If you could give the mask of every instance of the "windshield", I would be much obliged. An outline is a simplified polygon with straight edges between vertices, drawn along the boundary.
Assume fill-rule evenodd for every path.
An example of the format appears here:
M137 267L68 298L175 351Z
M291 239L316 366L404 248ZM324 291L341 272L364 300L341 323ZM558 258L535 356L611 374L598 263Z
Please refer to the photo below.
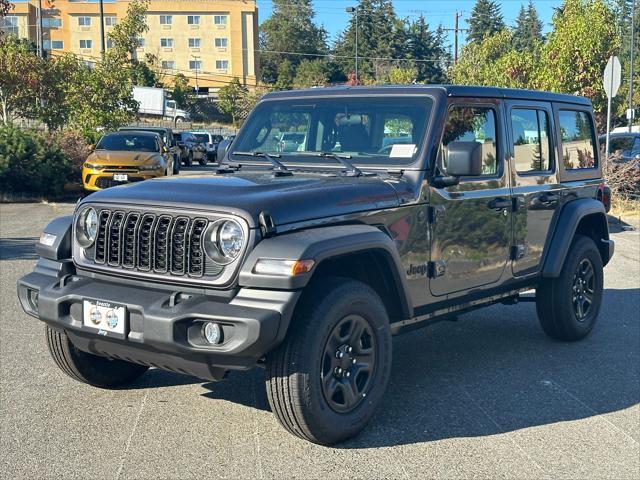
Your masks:
M136 134L120 134L110 134L103 136L96 146L96 150L119 151L134 151L155 152L159 152L159 146L156 138L147 134L148 135Z
M433 103L428 97L393 96L389 97L358 97L322 98L268 101L258 105L240 134L234 142L234 151L245 152L262 152L270 154L280 154L282 161L319 163L318 158L313 156L323 152L338 153L351 156L352 162L361 165L407 165L414 161L422 143Z
M195 133L194 135L199 142L207 143L209 142L209 138L208 134L202 133Z

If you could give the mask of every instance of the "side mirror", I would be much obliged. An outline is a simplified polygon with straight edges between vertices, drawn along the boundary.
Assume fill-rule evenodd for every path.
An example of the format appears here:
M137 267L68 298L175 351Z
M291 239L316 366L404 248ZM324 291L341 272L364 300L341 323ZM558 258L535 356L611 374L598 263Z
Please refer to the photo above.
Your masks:
M456 141L448 144L446 153L447 157L447 174L455 177L474 176L478 176L482 175L482 148L480 143L471 141Z

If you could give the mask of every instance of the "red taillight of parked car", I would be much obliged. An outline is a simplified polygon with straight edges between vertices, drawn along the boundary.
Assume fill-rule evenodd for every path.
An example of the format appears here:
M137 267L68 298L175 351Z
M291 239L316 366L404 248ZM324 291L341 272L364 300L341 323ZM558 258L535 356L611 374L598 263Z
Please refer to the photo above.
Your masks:
M607 213L610 211L611 205L611 189L607 186L601 183L598 188L597 199L602 202L604 206Z

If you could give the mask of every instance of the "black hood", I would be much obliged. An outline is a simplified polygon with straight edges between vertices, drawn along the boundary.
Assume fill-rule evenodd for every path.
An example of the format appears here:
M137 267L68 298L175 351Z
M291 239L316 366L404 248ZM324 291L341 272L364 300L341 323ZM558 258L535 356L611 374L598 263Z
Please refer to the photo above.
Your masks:
M86 202L97 202L198 209L231 213L244 216L255 228L260 211L268 211L277 225L341 215L370 210L395 207L399 204L397 192L387 180L376 176L351 177L297 172L291 176L275 177L271 172L248 172L222 175L208 174L161 178L102 190L87 197Z

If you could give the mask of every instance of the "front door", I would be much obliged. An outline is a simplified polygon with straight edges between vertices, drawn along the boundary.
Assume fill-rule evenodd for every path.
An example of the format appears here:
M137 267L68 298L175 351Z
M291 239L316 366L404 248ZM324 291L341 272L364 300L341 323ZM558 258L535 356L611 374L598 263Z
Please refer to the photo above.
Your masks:
M450 107L443 134L437 166L440 174L446 175L447 163L446 157L447 145L453 141L475 141L482 145L483 174L477 177L462 177L458 185L442 188L432 188L430 193L432 245L430 290L433 295L440 296L496 283L500 278L508 262L510 251L512 202L507 169L505 165L504 134L501 107L499 100L470 100L466 102L457 99Z

